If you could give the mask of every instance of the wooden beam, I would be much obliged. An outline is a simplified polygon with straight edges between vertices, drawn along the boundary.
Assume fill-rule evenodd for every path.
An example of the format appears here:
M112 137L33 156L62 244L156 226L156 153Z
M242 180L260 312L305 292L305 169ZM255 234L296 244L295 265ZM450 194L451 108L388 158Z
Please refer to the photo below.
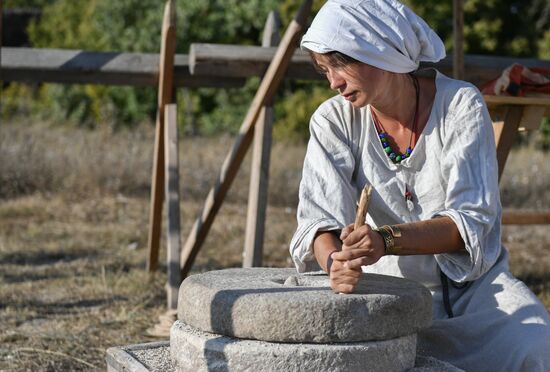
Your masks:
M147 271L152 272L156 270L158 263L158 253L160 245L160 240L164 184L164 115L165 105L174 102L174 88L173 81L174 59L176 44L176 15L175 6L173 0L167 0L165 6L162 30L159 72L158 103L155 135L154 156L151 186L151 197L148 242Z
M517 134L519 126L523 113L523 106L507 106L503 120L498 122L494 122L493 126L495 138L498 165L499 169L498 174L500 182L506 161Z
M191 45L189 52L189 67L190 71L193 76L202 76L210 74L218 76L238 77L263 76L268 68L270 62L273 58L276 48L272 47L247 46L223 44L211 44L195 43ZM292 60L284 77L288 78L306 80L321 80L326 79L313 68L309 54L301 50L297 49L293 55Z
M167 295L167 305L168 309L177 309L179 287L181 283L180 268L180 253L181 249L180 238L180 223L179 170L178 134L177 125L177 105L168 103L165 107L165 157L166 161L165 166L165 175L167 215L167 276L168 278L166 287Z
M262 263L265 222L267 205L269 170L272 135L272 128L274 120L274 110L271 102L262 108L258 119L254 128L254 141L252 157L251 172L248 202L247 220L243 256L243 267L260 267ZM279 44L279 36L280 20L278 14L272 10L268 16L264 29L263 34L262 46L269 47Z
M258 119L262 106L271 101L283 78L300 37L306 26L307 18L310 12L312 0L305 0L302 5L296 17L289 25L270 65L258 89L240 129L237 139L225 160L214 187L210 190L199 218L196 220L182 251L182 278L186 277L190 270L197 254L202 245L218 211L239 169L241 163L252 141L254 125Z
M524 211L504 210L502 218L502 224L509 225L527 225L546 224L550 224L550 212L546 211L536 212L538 211Z
M196 76L210 75L208 76L240 77L263 76L276 48L268 48L256 46L249 46L195 43L190 46L189 67L192 74ZM505 68L514 63L519 63L528 67L537 67L550 68L550 61L544 60L489 56L471 55L464 55L465 71L465 80L478 84L486 82L499 76ZM308 53L301 50L296 50L286 74L287 78L306 80L322 80L326 78L315 72ZM451 77L453 64L452 57L448 57L436 63L421 63L421 67L434 67Z
M464 15L463 0L453 0L453 76L455 79L464 80L464 51L463 47L464 41L464 36L463 32L464 24Z
M21 48L1 47L0 71L3 81L38 82L46 82L70 84L93 84L143 86L157 86L159 70L158 61L160 55L148 53L97 52L78 50ZM180 54L175 55L174 85L180 87L238 87L244 85L245 79L254 76L263 76L275 52L275 48L252 46L205 44L191 44L190 55ZM477 85L498 77L504 69L513 63L519 63L528 67L537 67L550 68L550 61L544 60L488 56L465 55L465 79ZM324 78L315 71L306 52L297 49L286 74L285 78L305 80L323 80ZM437 63L422 63L420 67L436 67L443 73L451 76L453 63L450 56Z
M159 54L145 53L97 52L80 50L35 48L23 48L3 47L0 51L0 75L4 81L13 81L35 83L43 82L69 84L97 84L148 87L158 86L159 68ZM174 75L174 86L195 88L200 87L239 87L244 85L245 79L241 78L202 76L192 76L189 71L189 59L187 54L177 54L175 58Z
M504 96L484 95L484 99L489 107L504 105L527 106L550 106L550 98L538 97L526 97Z

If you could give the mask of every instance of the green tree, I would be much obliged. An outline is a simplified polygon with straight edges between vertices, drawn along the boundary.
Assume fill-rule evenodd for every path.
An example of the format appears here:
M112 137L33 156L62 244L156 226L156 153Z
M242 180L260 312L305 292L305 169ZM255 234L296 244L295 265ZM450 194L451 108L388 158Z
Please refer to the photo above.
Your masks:
M113 2L105 0L58 0L44 3L42 17L28 28L33 47L82 49L97 51L113 51L158 53L160 46L160 37L164 3L157 0L118 0ZM187 53L192 42L247 44L258 44L267 13L276 7L276 0L204 0L206 1L176 2L178 19L177 40L177 53ZM93 125L98 122L109 121L115 125L129 125L147 118L154 119L156 108L155 89L90 85L86 86L45 84L40 88L41 96L64 104L65 110L52 111L80 124ZM219 103L233 109L229 114L236 124L230 125L226 121L219 124L219 129L235 129L239 126L234 116L246 109L242 105L251 98L250 89L229 96L228 92L199 89L193 93L192 101L199 106L199 127L203 122L209 131L214 131L220 118L224 117L219 110ZM8 96L28 94L28 89L19 89L15 83L4 92ZM13 114L18 108L13 105L4 105L2 112L4 116ZM24 6L26 1L18 0L16 6ZM27 4L34 4L39 0L28 0ZM44 105L34 105L38 111ZM16 99L9 99L15 105Z
M29 28L31 39L35 47L86 49L90 50L158 53L164 2L156 0L5 0L5 7L41 6L43 10L43 16ZM12 83L3 93L2 116L13 115L16 111L46 113L71 119L76 122L88 125L108 121L115 125L128 125L156 117L156 89L89 85L85 86L46 84L35 90ZM546 0L469 0L465 3L465 52L470 53L529 57L550 58L550 3ZM218 0L186 1L180 0L176 2L178 14L177 53L187 53L192 42L244 44L258 44L267 14L274 9L280 12L284 29L297 11L300 1L292 0ZM258 80L253 78L243 89L198 89L192 91L187 100L193 102L196 124L205 133L215 133L219 131L236 131L253 96ZM277 119L275 131L280 137L307 138L308 118L318 103L331 95L326 83L285 82L276 102ZM452 52L452 0L403 0L428 22L444 40L448 52ZM314 0L312 17L325 1Z

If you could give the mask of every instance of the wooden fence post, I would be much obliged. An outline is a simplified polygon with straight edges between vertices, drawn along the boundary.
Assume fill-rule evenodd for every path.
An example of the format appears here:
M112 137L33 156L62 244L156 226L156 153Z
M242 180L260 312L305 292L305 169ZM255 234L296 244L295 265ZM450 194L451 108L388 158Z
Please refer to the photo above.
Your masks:
M149 226L148 245L147 270L151 272L155 271L158 265L158 258L160 242L163 199L165 158L164 160L164 108L166 104L174 102L174 86L173 82L174 70L174 61L176 42L176 12L175 5L173 0L168 0L165 5L162 32L159 72L158 101L156 124L153 168L151 186L151 196Z
M181 261L182 278L186 277L190 270L195 258L205 239L217 213L238 171L244 157L252 141L254 125L258 119L261 109L266 103L271 101L277 89L285 74L300 37L305 29L308 16L310 12L312 0L305 0L297 14L288 27L278 48L263 78L240 129L239 134L232 148L226 157L214 186L209 193L199 217L197 218L183 247Z
M505 110L504 121L494 122L493 125L497 153L499 182L500 182L506 161L518 132L519 127L523 112L523 106L515 106L509 105Z
M168 103L165 107L165 157L166 161L165 174L167 214L167 276L168 278L166 286L167 294L167 305L168 309L177 309L179 286L181 284L180 267L180 223L179 170L178 134L177 125L177 105Z
M272 127L274 120L274 112L272 102L268 102L262 109L254 128L254 138L248 204L246 232L245 233L245 242L243 254L243 267L258 267L262 265L264 234L265 222L267 203L270 157L272 137ZM276 12L272 11L268 16L263 33L262 46L267 47L278 46L279 38L280 18Z

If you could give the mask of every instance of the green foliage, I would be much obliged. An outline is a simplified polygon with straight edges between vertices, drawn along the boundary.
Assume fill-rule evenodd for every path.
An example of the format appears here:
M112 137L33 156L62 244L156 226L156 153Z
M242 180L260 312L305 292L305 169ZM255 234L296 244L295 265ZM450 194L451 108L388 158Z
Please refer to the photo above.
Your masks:
M41 7L43 12L42 18L29 26L30 37L34 47L85 49L90 50L159 53L164 1L152 0L5 0L4 7ZM18 84L11 84L2 93L2 118L19 114L73 121L81 125L93 126L99 123L108 123L114 127L134 125L144 120L153 120L156 114L156 89L90 85L76 85L70 86L47 84L35 88ZM502 55L550 59L550 3L546 0L470 0L464 3L465 49L467 53ZM189 1L177 0L176 4L178 18L177 53L187 53L192 42L244 44L259 44L262 31L268 12L275 9L280 13L284 29L295 14L301 2L294 0L214 0ZM178 93L178 108L186 130L193 133L213 134L221 132L236 132L244 117L258 84L258 79L251 79L243 89L197 89ZM278 138L307 139L309 117L319 103L331 95L326 84L287 82L277 98L275 134ZM436 0L403 0L431 25L444 41L448 52L452 51L452 2ZM324 0L314 0L312 17L323 4Z
M3 8L42 8L54 2L56 0L4 0L3 3Z
M334 91L330 90L326 84L319 84L313 85L309 84L309 86L300 87L300 89L295 89L284 98L277 100L275 109L277 120L274 130L274 138L295 141L303 140L309 137L309 120L312 114L320 104L335 94Z
M77 1L73 0L40 1L36 0L12 0L11 6L43 5L41 18L29 26L29 36L34 47L82 49L97 51L115 51L159 53L164 2L156 0L118 0L113 2L106 0ZM207 0L209 1L176 2L178 20L177 41L177 53L187 53L192 42L247 44L258 44L267 14L276 7L276 0ZM154 119L156 112L156 89L90 85L61 86L53 84L44 84L40 89L45 92L40 96L48 97L48 102L54 102L65 109L49 111L55 119L70 119L82 125L93 126L97 123L108 123L115 127L133 125L145 119ZM242 119L239 115L245 111L254 91L248 88L230 91L201 89L191 93L190 101L200 106L191 108L193 112L200 113L196 125L208 133L229 129L234 132ZM38 96L25 88L15 87L4 92L7 97L2 108L2 115L12 115L27 110L22 108L22 103ZM30 111L35 112L43 104L35 107Z
M543 47L539 42L550 25L550 3L546 0L529 0L525 1L511 0L469 0L464 2L464 49L466 53L524 57L542 57L539 50ZM453 13L452 1L426 0L405 0L404 2L428 22L444 41L448 50L452 50Z
M199 107L212 107L208 115L202 115L202 113L195 113L199 116L196 125L200 126L200 133L206 135L214 135L222 133L236 134L246 114L252 99L259 85L259 78L252 78L241 88L218 89L210 88L202 88L198 90Z

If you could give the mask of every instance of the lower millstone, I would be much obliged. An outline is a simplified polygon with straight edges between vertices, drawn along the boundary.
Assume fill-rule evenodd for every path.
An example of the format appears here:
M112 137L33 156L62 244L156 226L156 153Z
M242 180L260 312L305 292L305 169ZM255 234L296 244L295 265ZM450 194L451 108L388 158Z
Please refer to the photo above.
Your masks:
M177 320L171 328L170 343L171 355L177 371L301 371L347 371L389 371L404 371L415 366L416 348L416 334L383 341L339 343L331 344L297 343L281 343L239 339L201 331Z

